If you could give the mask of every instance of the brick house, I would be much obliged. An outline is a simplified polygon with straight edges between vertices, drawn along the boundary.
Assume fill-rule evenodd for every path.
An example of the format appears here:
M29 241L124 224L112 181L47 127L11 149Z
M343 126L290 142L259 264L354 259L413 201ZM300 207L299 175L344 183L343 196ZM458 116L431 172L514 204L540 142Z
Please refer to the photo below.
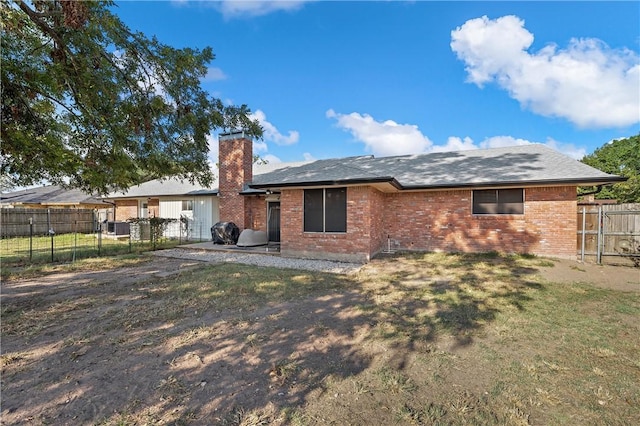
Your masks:
M295 163L253 164L253 140L241 131L219 135L219 168L216 188L205 188L172 179L148 182L121 194L110 194L106 199L114 204L114 220L126 220L132 217L155 216L167 218L189 216L202 239L210 239L210 226L218 222L233 222L240 228L266 231L270 242L279 243L282 256L354 261L367 261L385 249L401 250L461 252L480 252L493 251L523 253L576 259L577 186L600 185L624 181L622 177L607 174L539 144L490 149L376 158L372 156L363 156Z
M222 151L220 155L220 171L214 171L216 186L209 188L172 178L152 180L132 187L123 192L112 192L103 199L113 206L110 210L109 221L126 222L133 218L159 217L170 219L180 219L188 221L189 240L211 240L211 226L220 221L233 221L241 228L256 228L266 222L266 198L265 191L259 191L262 197L260 202L247 195L245 183L251 180L252 176L270 172L280 167L302 165L306 162L279 164L253 164L252 140L244 139L233 139L222 145ZM166 235L172 237L185 236L185 227L181 230L173 225ZM221 136L221 140L225 140L225 136ZM239 196L242 191L245 195Z
M322 160L296 165L281 164L273 170L255 175L252 165L252 139L240 132L219 135L220 170L218 199L220 221L232 221L241 229L255 229L267 231L270 241L279 241L282 256L316 258L349 261L367 261L385 249L458 252L480 252L493 251L523 253L576 259L577 186L598 185L620 182L625 178L604 173L539 144L491 149L378 158L367 156Z

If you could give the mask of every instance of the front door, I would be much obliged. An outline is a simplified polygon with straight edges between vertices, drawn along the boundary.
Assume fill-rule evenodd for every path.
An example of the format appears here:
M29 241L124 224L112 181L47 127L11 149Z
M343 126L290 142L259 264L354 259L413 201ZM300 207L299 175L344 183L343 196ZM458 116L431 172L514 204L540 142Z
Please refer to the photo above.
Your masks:
M280 202L268 202L267 209L268 207L267 216L268 240L270 242L280 242Z

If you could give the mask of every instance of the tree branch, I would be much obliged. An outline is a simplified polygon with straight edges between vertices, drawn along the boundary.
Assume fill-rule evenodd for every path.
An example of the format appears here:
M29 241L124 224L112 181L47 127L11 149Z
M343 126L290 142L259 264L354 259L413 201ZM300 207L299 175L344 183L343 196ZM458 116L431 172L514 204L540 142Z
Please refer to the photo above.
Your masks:
M42 32L48 35L57 43L62 47L66 49L66 45L65 44L58 33L52 28L45 23L41 18L48 16L55 16L55 14L49 15L45 15L41 12L38 12L32 9L22 0L18 0L17 3L20 9L40 28Z

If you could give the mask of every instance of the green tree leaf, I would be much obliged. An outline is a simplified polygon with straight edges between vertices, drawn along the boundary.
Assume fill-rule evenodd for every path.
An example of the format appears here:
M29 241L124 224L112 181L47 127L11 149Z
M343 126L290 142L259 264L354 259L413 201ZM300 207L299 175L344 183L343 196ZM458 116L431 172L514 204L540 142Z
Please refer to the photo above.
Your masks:
M213 177L209 166L207 137L213 129L230 130L241 129L256 137L261 137L262 130L258 122L250 119L248 106L226 106L219 99L209 96L200 85L214 56L212 49L174 48L126 27L110 10L112 1L18 1L0 0L0 15L2 44L1 69L2 124L1 173L14 185L26 186L46 181L56 184L66 184L92 192L104 193L121 190L148 180L173 176L207 186L212 183Z
M585 157L581 161L584 163L607 173L628 177L627 181L604 187L595 197L599 199L605 199L612 198L617 200L622 203L640 202L640 134L627 138L613 141L604 145ZM593 188L587 189L583 188L582 193Z

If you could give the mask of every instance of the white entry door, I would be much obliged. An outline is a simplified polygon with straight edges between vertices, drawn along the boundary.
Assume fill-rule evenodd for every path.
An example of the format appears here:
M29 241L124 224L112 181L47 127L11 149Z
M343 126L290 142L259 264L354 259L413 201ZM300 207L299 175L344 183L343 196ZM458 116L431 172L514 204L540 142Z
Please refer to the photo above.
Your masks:
M146 201L142 201L142 199L139 203L139 217L142 218L147 218L148 216L148 202Z

